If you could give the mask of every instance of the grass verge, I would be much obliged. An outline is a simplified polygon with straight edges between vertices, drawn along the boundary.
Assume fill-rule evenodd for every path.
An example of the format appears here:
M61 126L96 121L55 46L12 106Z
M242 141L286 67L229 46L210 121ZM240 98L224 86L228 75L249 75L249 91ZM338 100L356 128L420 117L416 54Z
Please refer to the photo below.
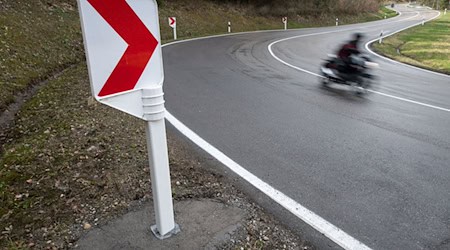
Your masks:
M450 74L450 14L444 15L443 14L437 19L427 23L423 26L417 26L394 35L384 40L382 44L376 43L373 46L376 52L398 61L439 72Z
M0 4L0 59L0 112L4 111L9 103L14 101L15 95L27 89L30 85L43 80L72 64L80 62L83 58L82 40L77 9L75 1L48 1L2 0Z

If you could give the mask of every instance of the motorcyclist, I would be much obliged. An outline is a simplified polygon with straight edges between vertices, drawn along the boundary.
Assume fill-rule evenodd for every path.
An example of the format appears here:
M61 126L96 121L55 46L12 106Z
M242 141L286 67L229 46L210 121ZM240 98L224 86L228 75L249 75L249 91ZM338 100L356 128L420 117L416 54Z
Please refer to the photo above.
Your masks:
M349 85L359 94L367 93L367 89L371 87L372 83L376 78L369 70L377 67L378 65L374 62L366 55L359 50L359 46L362 39L363 35L359 33L355 33L350 41L341 46L336 52L336 56L332 55L329 55L328 59L323 63L320 69L321 71L321 77L323 85L327 85L332 82L340 84Z
M341 65L342 66L337 69L342 73L347 74L353 74L357 72L357 66L356 68L352 57L355 55L359 55L360 53L359 48L359 44L363 37L364 36L360 33L356 33L353 35L353 39L341 46L337 53L337 58L341 61Z

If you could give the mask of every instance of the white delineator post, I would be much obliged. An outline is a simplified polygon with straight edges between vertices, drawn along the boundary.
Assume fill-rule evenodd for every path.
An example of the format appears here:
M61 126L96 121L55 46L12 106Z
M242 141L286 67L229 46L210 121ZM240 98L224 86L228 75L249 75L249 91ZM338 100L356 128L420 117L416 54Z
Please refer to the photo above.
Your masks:
M282 20L282 21L284 24L284 30L287 30L287 17L283 17Z
M228 33L231 33L231 23L232 22L228 21Z
M155 236L160 239L164 239L178 233L180 230L179 226L175 223L174 218L171 187L167 143L166 138L165 119L164 121L165 113L164 102L162 86L158 86L154 88L142 90L142 99L144 114L144 120L146 120L146 130L147 146L151 176L152 190L156 222L156 225L152 226L151 229Z
M380 34L379 43L380 45L382 43L383 35L383 29Z
M174 28L173 27L174 40L177 40L177 31L176 24Z
M445 8L444 13L445 16L447 12L447 8Z
M336 25L337 27L339 23L339 19L337 18L336 18Z

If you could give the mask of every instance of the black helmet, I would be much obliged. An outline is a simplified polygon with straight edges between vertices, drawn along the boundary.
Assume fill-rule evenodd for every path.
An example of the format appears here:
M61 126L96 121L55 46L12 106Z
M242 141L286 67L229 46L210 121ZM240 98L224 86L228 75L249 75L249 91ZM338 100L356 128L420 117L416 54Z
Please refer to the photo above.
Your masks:
M365 36L363 34L358 32L359 33L355 33L353 34L354 38L355 41L359 41Z

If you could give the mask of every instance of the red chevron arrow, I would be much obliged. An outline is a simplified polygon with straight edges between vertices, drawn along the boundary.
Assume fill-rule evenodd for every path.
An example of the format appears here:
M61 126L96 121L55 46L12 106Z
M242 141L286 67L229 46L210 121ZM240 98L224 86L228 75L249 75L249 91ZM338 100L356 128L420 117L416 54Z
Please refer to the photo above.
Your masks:
M170 26L171 26L176 22L175 18L171 17L169 17L170 21Z
M158 42L125 0L87 0L91 5L122 38L128 45L127 49L121 58L99 93L98 96L105 96L133 89L136 85L158 44Z

